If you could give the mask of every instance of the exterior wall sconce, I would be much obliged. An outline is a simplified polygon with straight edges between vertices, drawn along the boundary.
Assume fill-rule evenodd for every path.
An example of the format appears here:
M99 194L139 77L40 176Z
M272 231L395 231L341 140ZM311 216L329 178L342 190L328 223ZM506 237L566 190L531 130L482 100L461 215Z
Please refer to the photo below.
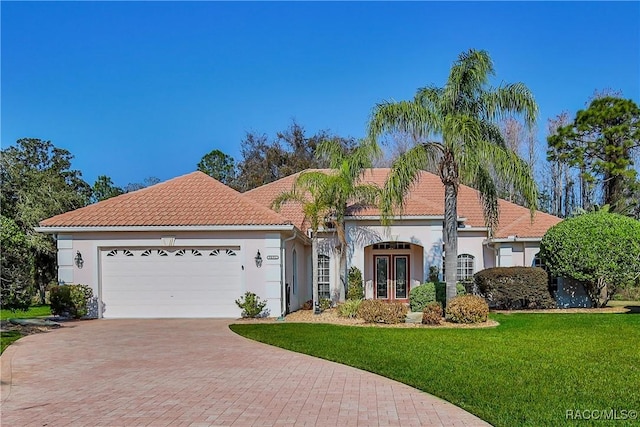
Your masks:
M258 250L256 255L254 259L255 259L255 261L256 267L260 268L262 265L263 260L261 256L260 251Z
M83 267L84 261L80 252L78 250L74 259L75 263L75 265L80 269L84 268Z

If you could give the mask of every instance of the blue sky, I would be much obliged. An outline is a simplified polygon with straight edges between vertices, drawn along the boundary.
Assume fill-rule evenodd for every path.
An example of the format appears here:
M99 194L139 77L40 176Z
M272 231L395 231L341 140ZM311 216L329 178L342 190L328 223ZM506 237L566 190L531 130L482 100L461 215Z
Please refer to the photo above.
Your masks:
M522 81L532 90L540 106L540 139L544 138L547 119L567 109L572 116L597 89L610 88L623 91L624 96L640 103L640 2L444 2L368 3L300 2L1 2L1 141L3 148L24 136L46 139L74 154L73 168L80 169L89 184L100 174L110 175L118 186L153 176L163 180L193 171L203 154L217 148L238 159L240 143L247 131L274 135L296 119L310 135L324 128L343 136L363 137L370 111L378 101L410 99L418 87L444 84L450 67L460 52L472 48L488 50L497 70L495 83Z

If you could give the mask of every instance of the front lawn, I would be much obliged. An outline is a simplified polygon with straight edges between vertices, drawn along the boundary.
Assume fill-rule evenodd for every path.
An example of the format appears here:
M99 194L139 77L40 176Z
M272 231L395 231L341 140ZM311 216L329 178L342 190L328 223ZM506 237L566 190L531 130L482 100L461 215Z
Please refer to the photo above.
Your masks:
M51 311L49 305L36 305L31 307L26 311L13 311L6 309L0 310L0 320L7 320L11 318L30 318L51 316Z
M637 425L638 420L594 421L567 421L567 411L595 411L616 410L619 419L626 411L640 411L640 314L595 314L495 314L491 316L501 324L498 328L474 329L404 329L341 326L318 324L231 324L233 331L248 338L360 368L400 381L452 402L496 426L554 426L567 424L584 425Z
M4 322L12 318L30 318L51 316L51 313L49 305L38 305L30 307L27 311L13 311L6 309L0 310L0 321ZM12 343L22 337L22 334L17 330L12 330L8 331L4 331L0 332L0 354Z

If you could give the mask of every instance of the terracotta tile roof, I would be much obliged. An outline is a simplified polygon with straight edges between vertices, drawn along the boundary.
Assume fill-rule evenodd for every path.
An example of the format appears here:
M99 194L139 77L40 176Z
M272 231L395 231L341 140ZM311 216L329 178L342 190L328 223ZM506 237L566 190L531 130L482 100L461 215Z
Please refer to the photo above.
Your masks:
M500 217L499 224L494 237L499 238L511 236L538 238L543 236L547 229L561 221L558 217L537 211L532 222L529 209L500 199L499 204ZM431 173L422 171L415 185L411 188L405 201L404 211L400 214L404 217L419 216L439 216L444 214L444 187L439 177ZM458 195L458 216L466 218L465 224L475 227L485 227L483 212L478 191L461 184ZM295 180L300 173L287 177L242 194L268 207L278 194L291 189ZM282 215L292 220L295 225L304 230L308 228L308 224L304 224L304 216L298 203L287 203L281 210ZM363 177L361 182L383 186L390 170L386 167L367 170ZM370 207L352 213L358 216L379 216L380 212L377 208ZM330 171L319 169L319 171Z
M280 225L291 224L290 220L230 188L201 172L194 172L144 189L122 195L44 220L39 224L43 227L114 226L167 226L250 225Z

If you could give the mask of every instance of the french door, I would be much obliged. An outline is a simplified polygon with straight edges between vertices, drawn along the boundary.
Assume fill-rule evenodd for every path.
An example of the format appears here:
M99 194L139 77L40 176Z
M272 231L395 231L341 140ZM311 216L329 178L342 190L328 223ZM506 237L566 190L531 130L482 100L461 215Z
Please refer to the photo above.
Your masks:
M409 293L409 255L374 255L375 281L375 290L377 299L408 301Z

